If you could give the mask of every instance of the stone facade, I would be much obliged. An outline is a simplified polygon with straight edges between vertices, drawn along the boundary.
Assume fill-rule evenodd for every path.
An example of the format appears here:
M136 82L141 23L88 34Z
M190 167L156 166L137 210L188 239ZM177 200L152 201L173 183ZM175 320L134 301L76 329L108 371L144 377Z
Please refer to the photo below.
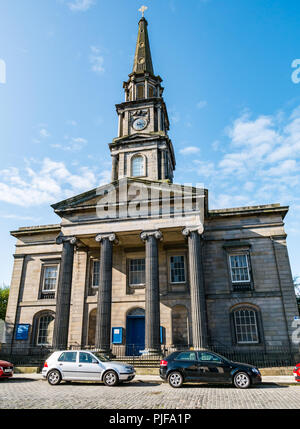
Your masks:
M172 183L175 158L172 144L167 134L169 125L166 108L162 95L161 78L153 73L146 21L143 17L139 24L138 43L133 71L125 85L125 102L116 106L119 117L119 136L109 145L112 156L112 183L51 205L61 220L60 224L35 227L25 227L11 233L17 239L14 265L6 319L6 340L8 346L24 351L34 346L75 347L95 347L107 353L117 344L125 354L134 354L136 350L128 348L137 344L138 351L158 353L161 346L196 347L223 346L264 350L276 346L292 349L293 319L298 313L287 249L283 220L289 208L276 204L220 210L208 210L208 190L180 186ZM20 325L24 327L25 334L20 333ZM136 164L131 161L136 157L140 158Z

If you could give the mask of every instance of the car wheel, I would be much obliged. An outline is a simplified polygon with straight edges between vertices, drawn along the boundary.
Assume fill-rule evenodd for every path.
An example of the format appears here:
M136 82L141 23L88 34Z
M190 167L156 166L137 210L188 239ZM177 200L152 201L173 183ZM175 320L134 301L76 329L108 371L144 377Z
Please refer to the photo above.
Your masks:
M244 389L249 387L251 383L251 382L250 378L248 374L243 372L238 372L234 377L234 385L238 388Z
M168 377L168 381L171 387L172 386L174 388L178 388L182 386L183 382L183 377L180 372L176 371L173 371Z
M51 370L47 376L47 380L50 385L58 385L61 381L62 378L60 372L57 370Z
M115 386L118 384L119 380L118 381L118 376L115 371L107 371L104 376L103 379L105 385L110 387Z

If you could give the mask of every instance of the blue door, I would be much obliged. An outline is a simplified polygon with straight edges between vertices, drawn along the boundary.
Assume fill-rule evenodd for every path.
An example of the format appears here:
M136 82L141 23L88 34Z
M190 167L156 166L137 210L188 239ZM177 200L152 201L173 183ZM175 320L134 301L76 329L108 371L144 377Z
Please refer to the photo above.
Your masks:
M127 315L126 332L126 355L128 356L132 355L137 356L141 354L145 347L145 317L141 315Z

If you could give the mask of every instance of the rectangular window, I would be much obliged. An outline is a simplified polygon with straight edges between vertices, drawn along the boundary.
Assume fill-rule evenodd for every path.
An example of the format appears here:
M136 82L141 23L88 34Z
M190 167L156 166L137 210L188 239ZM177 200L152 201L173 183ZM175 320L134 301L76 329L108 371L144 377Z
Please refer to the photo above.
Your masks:
M131 259L129 262L129 285L131 286L144 285L145 283L145 261L144 257L139 259Z
M252 310L240 310L234 312L234 319L236 335L237 343L241 344L254 343L259 343L257 326L256 313Z
M56 265L47 265L49 266L44 266L44 273L43 286L42 291L45 292L53 292L56 290L57 280L57 276L58 266Z
M149 86L149 97L154 97L155 95L155 88L151 86Z
M237 254L235 255L229 255L232 284L233 283L250 283L250 274L248 260L248 256L245 254Z
M48 316L44 316L39 319L38 333L37 344L40 345L50 345L52 341L54 319L52 315L46 315Z
M185 259L183 255L178 255L174 256L170 256L170 277L171 283L184 283L186 282L185 269Z
M144 97L144 85L138 85L137 88L137 99L143 99Z
M93 260L92 275L92 287L98 287L99 285L100 267L100 261L98 260Z
M178 354L175 359L176 360L192 361L196 361L197 360L196 356L196 352L183 352L179 354Z
M58 359L58 361L63 362L70 362L75 363L77 358L77 352L63 352Z

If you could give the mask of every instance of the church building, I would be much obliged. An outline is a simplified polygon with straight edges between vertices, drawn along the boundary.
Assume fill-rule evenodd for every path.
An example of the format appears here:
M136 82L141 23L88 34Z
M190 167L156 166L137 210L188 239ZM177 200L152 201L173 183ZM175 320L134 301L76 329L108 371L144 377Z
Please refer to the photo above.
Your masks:
M276 204L209 210L209 190L196 186L186 186L173 183L176 159L172 142L168 136L169 124L167 108L163 96L162 78L155 74L150 51L147 21L143 16L139 22L133 69L123 84L125 98L116 108L118 120L118 134L109 145L112 161L111 183L51 205L60 220L58 224L20 228L10 233L17 239L6 321L6 344L11 350L26 353L33 348L63 349L72 347L95 348L104 352L124 355L158 354L162 348L203 347L223 347L261 351L279 347L292 350L293 321L298 312L287 248L284 220L289 208Z

